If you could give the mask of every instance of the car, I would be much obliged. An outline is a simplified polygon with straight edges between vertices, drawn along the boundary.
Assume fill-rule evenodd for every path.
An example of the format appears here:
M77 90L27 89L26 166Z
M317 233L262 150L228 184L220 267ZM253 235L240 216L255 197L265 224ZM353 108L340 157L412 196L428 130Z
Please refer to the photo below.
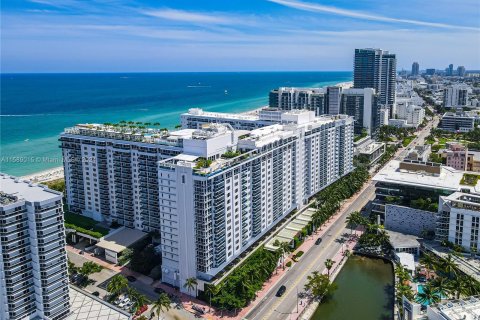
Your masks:
M315 242L315 245L319 245L322 241L322 238L318 238Z
M277 298L278 297L284 296L282 295L284 294L286 290L286 286L284 285L282 285L278 290L276 294Z
M100 293L97 291L96 291L91 294L94 296L99 297Z
M126 277L129 282L135 282L137 279L133 276L128 276Z
M118 305L119 308L123 308L131 301L130 298L126 297L128 298L126 298L119 304Z
M121 303L125 298L124 296L119 296L114 302L115 305L117 305Z
M154 292L159 294L164 293L166 292L162 289L157 287L158 288L154 288Z
M131 307L132 307L134 303L133 301L130 301L124 305L123 309L125 310L129 310L130 308Z

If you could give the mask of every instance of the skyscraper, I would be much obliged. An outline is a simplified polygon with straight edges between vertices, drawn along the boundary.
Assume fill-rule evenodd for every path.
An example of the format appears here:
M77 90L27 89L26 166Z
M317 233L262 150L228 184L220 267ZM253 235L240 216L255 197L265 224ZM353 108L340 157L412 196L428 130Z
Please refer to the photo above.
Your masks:
M463 66L458 66L457 69L457 75L460 77L464 77L465 75L465 67Z
M450 64L446 70L446 75L449 76L453 76L453 64Z
M29 319L48 319L52 320L63 319L69 314L69 293L67 269L67 260L65 248L65 232L63 220L62 193L50 190L46 187L17 179L4 174L0 174L0 236L1 240L0 255L0 320Z
M411 75L414 76L420 75L419 74L419 63L417 62L413 62L412 67Z
M354 68L354 88L374 88L379 95L379 103L385 105L393 105L395 101L396 77L396 55L380 49L366 48L368 49L355 49Z

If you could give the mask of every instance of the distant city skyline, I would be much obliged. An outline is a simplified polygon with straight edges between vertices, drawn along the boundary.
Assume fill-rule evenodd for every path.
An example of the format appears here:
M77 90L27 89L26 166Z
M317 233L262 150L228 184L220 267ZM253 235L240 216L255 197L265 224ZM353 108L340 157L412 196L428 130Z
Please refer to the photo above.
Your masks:
M452 63L456 66L465 66L466 70L480 70L480 13L477 2L470 0L452 2L445 0L420 2L412 0L403 1L401 5L393 6L378 0L355 2L340 0L324 2L287 0L243 1L162 1L142 0L134 3L121 0L112 1L46 0L13 0L2 5L2 48L1 73L16 72L144 72L207 71L321 71L353 70L354 48L379 48L397 53L397 70L410 70L413 62L418 62L423 70L430 68L443 69Z

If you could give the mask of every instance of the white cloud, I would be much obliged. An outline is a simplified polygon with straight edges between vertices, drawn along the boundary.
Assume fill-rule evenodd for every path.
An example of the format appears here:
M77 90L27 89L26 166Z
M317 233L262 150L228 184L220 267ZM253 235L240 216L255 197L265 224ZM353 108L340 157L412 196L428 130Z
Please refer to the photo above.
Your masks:
M480 28L439 23L438 23L407 19L401 19L367 13L339 8L337 7L298 1L294 0L266 0L268 1L296 9L313 12L324 12L347 17L367 20L385 22L402 23L423 26L438 28L472 30L480 31Z
M222 16L218 15L213 15L195 12L191 12L182 10L168 9L162 9L158 10L144 10L140 12L145 15L164 19L168 20L193 23L210 24L229 24L233 21L227 17Z

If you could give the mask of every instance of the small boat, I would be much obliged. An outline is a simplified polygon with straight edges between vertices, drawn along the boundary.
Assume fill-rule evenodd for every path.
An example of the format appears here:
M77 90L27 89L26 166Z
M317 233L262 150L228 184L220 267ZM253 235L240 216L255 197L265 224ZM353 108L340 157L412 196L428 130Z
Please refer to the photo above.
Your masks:
M23 141L27 142L29 141L29 140L28 138Z
M224 94L227 95L228 94L228 90L224 90Z

